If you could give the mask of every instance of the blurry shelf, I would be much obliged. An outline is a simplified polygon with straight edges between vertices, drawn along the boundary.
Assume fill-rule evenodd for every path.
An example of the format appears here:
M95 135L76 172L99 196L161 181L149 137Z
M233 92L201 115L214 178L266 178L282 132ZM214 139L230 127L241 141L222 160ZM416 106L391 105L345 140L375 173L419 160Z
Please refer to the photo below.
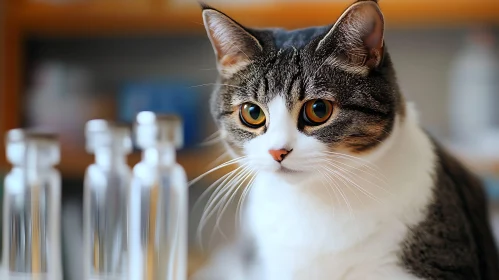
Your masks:
M497 152L487 151L488 152L482 151L472 150L469 148L452 144L448 142L445 144L449 151L465 165L476 173L483 176L499 176L499 156Z
M83 3L60 5L53 5L30 2L19 5L9 13L12 20L18 23L21 29L37 34L62 34L73 35L77 33L104 34L144 32L198 32L203 31L200 7L194 4L169 4L164 1L162 5L154 5L147 1L132 1L125 5L117 2L105 4L93 1L89 4ZM418 1L386 0L379 2L385 15L387 24L392 27L405 26L412 26L457 25L475 23L486 23L499 24L499 1L495 0L455 0L449 5L448 0ZM297 28L307 26L332 24L341 13L353 0L347 1L330 1L320 2L296 1L289 3L274 1L267 3L236 5L218 5L217 7L245 25L258 27L269 26L281 26L287 28Z
M476 173L482 175L499 176L499 158L494 159L490 159L479 158L458 154L455 156L464 163L468 167Z

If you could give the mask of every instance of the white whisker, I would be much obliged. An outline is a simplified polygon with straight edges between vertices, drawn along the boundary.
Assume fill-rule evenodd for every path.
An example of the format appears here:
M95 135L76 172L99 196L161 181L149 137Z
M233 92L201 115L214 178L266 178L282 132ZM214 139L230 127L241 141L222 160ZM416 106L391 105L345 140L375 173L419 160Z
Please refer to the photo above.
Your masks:
M212 209L215 210L217 209L215 224L210 238L209 245L214 235L214 230L218 230L219 232L226 241L228 238L222 230L220 226L220 220L223 214L230 203L232 199L237 192L237 189L236 185L243 179L244 179L245 175L249 172L247 167L240 171L238 175L231 180L225 187L227 190L221 199L219 199L217 205Z
M203 141L203 142L198 145L202 147L217 145L215 144L217 144L221 142L222 140L222 138L220 137L207 141Z
M378 180L384 184L387 184L386 177L379 171L370 169L370 171L368 170L363 169L368 167L364 165L362 165L359 167L353 166L341 161L340 161L336 159L338 157L330 157L326 155L325 157L326 159L342 165L358 171L371 176Z
M351 161L363 162L365 167L375 171L380 172L381 170L372 163L369 161L365 159L342 153L335 152L329 151L324 151L324 153L335 155L339 158L343 158L353 160Z
M198 238L201 244L203 239L201 237L203 228L204 228L209 218L213 215L217 208L217 206L220 202L220 197L225 193L230 190L230 185L229 183L240 175L241 169L245 169L245 165L242 165L237 168L228 174L228 176L224 176L217 181L217 182L221 179L225 177L225 179L219 184L215 190L211 195L207 203L206 204L198 226Z
M257 174L255 173L249 182L247 186L244 190L238 202L236 209L236 216L237 218L238 216L239 222L236 221L236 225L238 226L239 229L239 226L242 220L242 208L244 207L244 203L246 198L252 187Z
M208 146L216 144L222 140L222 134L218 129L217 131L208 136L208 137L199 144L201 146Z
M189 182L189 186L191 186L196 183L207 175L215 171L225 167L231 165L235 164L241 161L246 158L246 156L242 156L228 161L215 167L204 173L200 175L194 179Z
M351 206L348 200L343 192L334 179L328 174L328 170L323 167L323 170L324 168L326 172L322 173L328 178L329 178L329 182L332 183L335 188L340 194L344 201L346 205L349 210L351 216L355 219L355 215Z
M237 182L234 182L234 185L232 194L225 203L224 207L217 213L216 226L219 227L220 220L227 207L229 206L231 201L233 200L235 196L239 191L242 186L243 186L245 181L251 176L252 170L248 169L247 169L245 173L242 176Z
M322 181L321 180L322 185L326 190L327 191L331 201L331 204L333 208L333 219L335 216L335 204L332 197L330 188L326 186L324 182ZM332 190L335 196L337 202L339 201L337 196L333 189ZM326 179L324 175L319 171L319 172L325 180Z
M332 173L336 175L337 177L344 185L346 187L351 191L360 203L361 206L363 204L362 200L358 195L355 187L357 184L348 178L343 174L337 170L334 170L330 168L326 167L324 167ZM351 183L354 186L350 186ZM333 165L328 165L331 166Z
M224 152L210 163L208 164L209 168L212 168L216 167L217 163L223 159L225 157L229 156L229 153L226 151Z
M242 182L244 182L244 178L252 171L247 167L245 168L239 172L238 177L231 180L230 185L231 188L235 188ZM233 194L226 193L222 199L223 199L222 203L225 204L225 202L231 198ZM221 212L222 208L219 208L218 213L217 211L217 216L219 216Z
M325 162L331 166L343 172L342 175L347 176L346 172L347 173L352 174L350 175L355 176L359 175L355 173L334 163L334 161L328 160L324 160L324 162ZM357 177L371 185L376 187L386 192L390 195L392 194L389 191L375 183L367 179L362 176L359 176ZM368 194L373 197L376 197L368 191L361 187L357 184L355 184L358 188L362 189L362 191Z
M205 208L203 212L203 216L207 215L206 216L206 218L209 218L213 213L211 212L215 211L218 202L224 194L230 187L230 183L241 175L241 172L246 169L245 165L241 165L233 171L232 171L230 176L226 177L217 187L210 197L208 201L205 206Z
M332 168L326 168L329 170L342 178L341 180L345 183L345 184L350 190L350 184L357 189L362 193L368 197L374 200L380 204L380 200L374 195L360 186L359 184L353 181L350 177L338 170L330 169ZM333 167L341 170L341 168L331 163L327 163ZM361 199L358 196L356 192L353 192L354 194L359 200L362 203Z
M204 200L204 199L210 192L212 188L216 188L217 187L219 182L223 180L238 170L232 170L232 171L224 175L211 184L206 189L196 201L193 207L193 209L196 209L199 205L200 202Z
M216 131L208 136L208 138L207 136L203 142L205 141L209 141L211 140L219 137L221 133L220 130L218 130Z

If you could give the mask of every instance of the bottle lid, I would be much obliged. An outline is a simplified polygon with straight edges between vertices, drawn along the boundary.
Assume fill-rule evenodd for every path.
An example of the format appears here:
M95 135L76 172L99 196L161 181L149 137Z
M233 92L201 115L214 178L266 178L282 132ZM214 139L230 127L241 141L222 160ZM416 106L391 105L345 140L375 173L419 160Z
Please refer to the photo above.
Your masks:
M24 129L19 128L15 129L12 129L6 132L6 143L19 142L29 140L34 140L50 142L57 144L58 140L57 134L44 131L40 131L31 129Z
M131 133L129 128L125 125L118 124L113 122L102 119L95 119L87 122L85 128L86 146L86 150L90 153L94 153L96 149L103 148L107 147L108 148L114 147L120 149L125 153L130 153L132 149Z
M24 164L28 154L32 155L36 154L39 159L38 163L42 164L53 165L57 164L60 160L60 149L57 134L27 129L12 129L7 132L5 137L6 143L6 150L7 158L12 164L19 165Z
M183 146L183 130L181 118L176 115L158 115L152 112L146 111L139 113L136 118L135 129L135 135L137 146L142 149L150 148L162 144L171 143L178 149Z

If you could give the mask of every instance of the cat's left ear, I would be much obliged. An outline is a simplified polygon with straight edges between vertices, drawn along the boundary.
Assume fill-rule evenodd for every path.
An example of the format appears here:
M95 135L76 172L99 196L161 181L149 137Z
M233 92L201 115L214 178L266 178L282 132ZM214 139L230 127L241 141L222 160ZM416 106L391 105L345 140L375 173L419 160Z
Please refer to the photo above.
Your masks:
M219 71L222 76L228 77L242 69L253 61L258 54L262 52L262 47L258 40L239 24L223 13L207 6L203 6L203 18L205 27L209 38L211 42L217 58Z
M379 66L382 60L384 52L384 18L376 1L368 0L366 1L359 1L353 4L344 12L336 23L319 43L316 49L317 53L326 55L331 62L349 71L361 74L366 74L373 69Z

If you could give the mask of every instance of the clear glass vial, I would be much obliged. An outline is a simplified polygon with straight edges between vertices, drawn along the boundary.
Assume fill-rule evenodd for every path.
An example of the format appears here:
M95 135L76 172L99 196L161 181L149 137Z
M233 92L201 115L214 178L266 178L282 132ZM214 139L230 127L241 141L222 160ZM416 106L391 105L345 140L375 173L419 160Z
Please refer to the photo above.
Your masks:
M176 149L182 146L183 137L182 122L178 117L172 115L158 116L151 112L142 112L137 115L135 127L135 136L137 145L142 151L142 159L134 168L129 207L130 215L129 219L130 249L130 280L185 280L187 276L187 229L188 193L186 176L184 170L176 161Z
M21 129L15 129L7 132L6 137L6 153L8 161L12 164L12 168L5 178L3 209L3 255L2 259L4 270L3 279L9 280L20 279L62 280L60 229L61 181L59 172L53 167L60 161L60 151L56 135L40 133Z
M126 279L127 269L127 205L131 176L131 172L126 159L132 148L130 129L124 126L119 126L105 120L92 120L86 123L85 131L87 151L95 155L95 162L87 168L85 176L84 187L84 267L85 279L94 279L119 280Z

